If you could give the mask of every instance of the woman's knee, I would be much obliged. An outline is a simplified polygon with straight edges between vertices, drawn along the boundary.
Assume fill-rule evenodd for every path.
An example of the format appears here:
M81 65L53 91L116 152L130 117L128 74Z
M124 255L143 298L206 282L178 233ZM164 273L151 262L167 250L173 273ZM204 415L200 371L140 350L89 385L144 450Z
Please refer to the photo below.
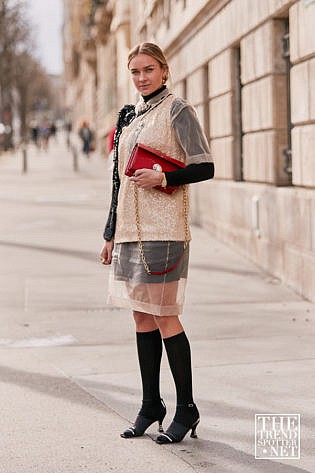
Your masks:
M136 330L139 332L146 332L156 330L158 327L156 323L153 315L141 312L135 311L133 311L133 315L136 325Z
M166 338L177 334L183 331L183 327L180 321L178 316L155 316L154 318L157 325L160 330L161 333L163 338Z

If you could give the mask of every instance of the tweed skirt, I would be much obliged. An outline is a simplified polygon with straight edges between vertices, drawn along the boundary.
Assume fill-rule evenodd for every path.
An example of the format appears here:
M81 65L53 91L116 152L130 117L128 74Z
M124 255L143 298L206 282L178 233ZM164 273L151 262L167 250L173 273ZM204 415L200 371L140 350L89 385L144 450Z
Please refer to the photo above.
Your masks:
M114 246L111 270L109 282L108 304L158 316L178 315L182 313L187 279L189 256L189 245L184 249L183 241L144 241L143 245L145 257L151 271L163 271L172 267L180 260L176 267L171 271L162 275L148 274L145 269L141 258L137 242L118 243Z

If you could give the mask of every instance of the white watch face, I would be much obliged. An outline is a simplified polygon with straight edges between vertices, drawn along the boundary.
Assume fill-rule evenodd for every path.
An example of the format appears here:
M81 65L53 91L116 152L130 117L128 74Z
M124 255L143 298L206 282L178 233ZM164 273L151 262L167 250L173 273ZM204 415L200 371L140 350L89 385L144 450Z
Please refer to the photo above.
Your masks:
M153 168L153 170L160 172L162 172L162 168L160 164L156 163L155 163L152 168Z

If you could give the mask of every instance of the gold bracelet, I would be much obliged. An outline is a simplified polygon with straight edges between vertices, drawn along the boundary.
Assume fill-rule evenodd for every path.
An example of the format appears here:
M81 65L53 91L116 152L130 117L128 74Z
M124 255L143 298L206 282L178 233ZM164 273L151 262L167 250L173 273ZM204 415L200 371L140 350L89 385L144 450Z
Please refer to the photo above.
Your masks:
M167 187L167 182L166 178L165 173L162 173L163 175L160 186L163 188Z

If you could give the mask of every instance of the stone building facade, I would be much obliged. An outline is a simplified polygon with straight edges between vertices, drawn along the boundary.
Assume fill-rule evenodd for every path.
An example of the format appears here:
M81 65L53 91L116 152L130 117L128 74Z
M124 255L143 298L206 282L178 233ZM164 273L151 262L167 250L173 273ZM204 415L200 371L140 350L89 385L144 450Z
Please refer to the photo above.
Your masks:
M192 187L192 219L214 235L237 249L310 300L315 300L315 37L315 1L311 0L113 0L104 1L65 0L64 50L67 87L67 102L76 121L87 117L97 131L100 142L106 137L122 104L135 102L136 96L130 82L126 62L129 48L139 42L146 40L157 42L166 51L172 74L172 88L179 95L188 99L195 107L211 144L216 166L216 178Z

